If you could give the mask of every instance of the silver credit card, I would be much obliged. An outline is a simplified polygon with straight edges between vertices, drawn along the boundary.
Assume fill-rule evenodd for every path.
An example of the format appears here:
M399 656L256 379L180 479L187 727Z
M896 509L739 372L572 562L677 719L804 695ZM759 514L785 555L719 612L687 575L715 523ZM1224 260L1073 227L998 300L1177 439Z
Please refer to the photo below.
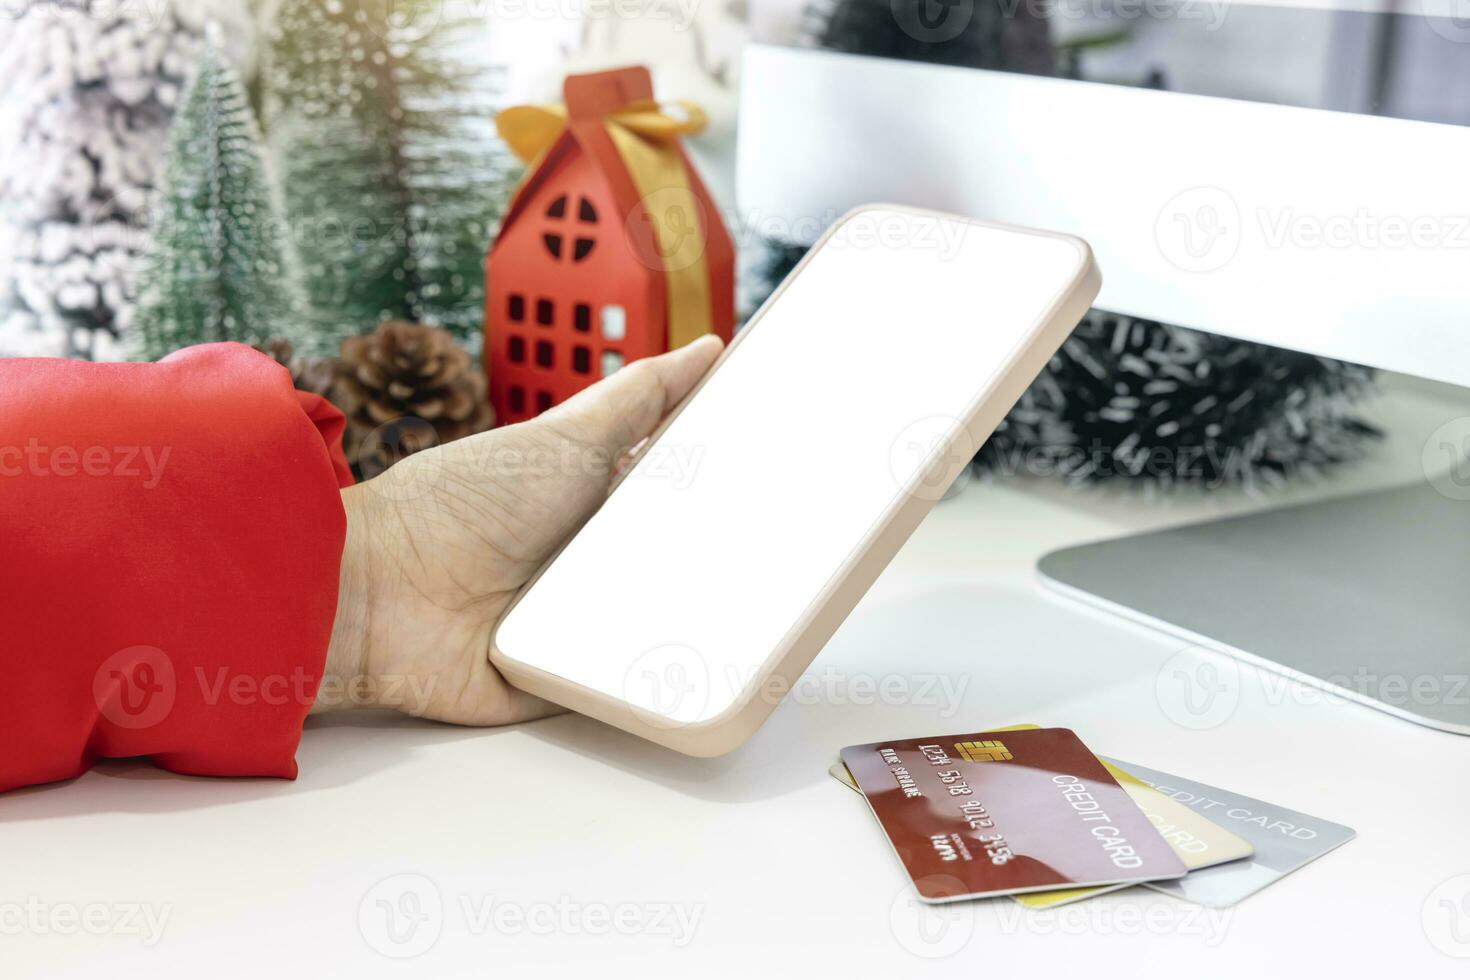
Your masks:
M1111 758L1107 760L1254 845L1254 856L1218 866L1196 870L1183 879L1149 883L1146 887L1210 907L1231 906L1355 837L1354 829L1231 792Z

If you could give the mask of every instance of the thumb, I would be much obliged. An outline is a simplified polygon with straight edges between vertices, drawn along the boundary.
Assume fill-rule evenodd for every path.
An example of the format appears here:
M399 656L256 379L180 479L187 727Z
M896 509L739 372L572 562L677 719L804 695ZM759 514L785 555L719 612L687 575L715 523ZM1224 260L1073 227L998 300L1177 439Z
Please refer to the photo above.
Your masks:
M636 361L595 385L583 391L538 419L583 445L606 452L609 459L616 460L650 435L669 412L683 400L709 369L723 348L723 343L714 335L707 335L679 349L662 355Z

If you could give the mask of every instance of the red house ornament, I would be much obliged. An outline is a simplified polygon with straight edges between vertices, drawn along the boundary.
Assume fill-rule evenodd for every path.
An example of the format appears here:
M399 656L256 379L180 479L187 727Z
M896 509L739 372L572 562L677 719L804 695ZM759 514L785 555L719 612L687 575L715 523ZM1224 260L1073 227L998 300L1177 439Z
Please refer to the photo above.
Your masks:
M487 258L486 363L492 405L503 424L527 420L636 359L667 352L710 332L730 340L734 317L734 251L715 205L679 144L679 137L704 128L704 114L694 104L661 105L653 100L650 75L644 67L567 77L564 86L565 106L520 106L499 113L496 126L514 153L529 165Z

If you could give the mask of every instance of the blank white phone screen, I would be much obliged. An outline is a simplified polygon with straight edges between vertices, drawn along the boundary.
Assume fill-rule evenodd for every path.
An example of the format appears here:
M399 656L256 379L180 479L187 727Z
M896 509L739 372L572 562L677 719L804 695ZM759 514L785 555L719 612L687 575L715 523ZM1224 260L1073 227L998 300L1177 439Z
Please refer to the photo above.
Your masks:
M709 720L738 705L792 632L861 545L922 476L939 443L992 387L1087 261L1068 240L976 225L938 215L871 209L850 217L763 314L717 371L501 624L496 641L500 654L685 726Z

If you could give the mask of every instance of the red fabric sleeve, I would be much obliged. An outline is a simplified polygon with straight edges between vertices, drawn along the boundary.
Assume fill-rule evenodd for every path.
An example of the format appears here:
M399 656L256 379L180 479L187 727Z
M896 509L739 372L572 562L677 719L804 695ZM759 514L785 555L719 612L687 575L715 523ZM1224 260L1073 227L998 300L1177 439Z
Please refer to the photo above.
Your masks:
M97 758L142 756L179 773L293 777L302 723L314 699L335 615L345 520L338 489L352 480L340 447L343 417L322 399L294 391L288 372L269 358L236 343L187 348L155 364L99 364L43 359L0 361L0 691L0 790L77 776Z

